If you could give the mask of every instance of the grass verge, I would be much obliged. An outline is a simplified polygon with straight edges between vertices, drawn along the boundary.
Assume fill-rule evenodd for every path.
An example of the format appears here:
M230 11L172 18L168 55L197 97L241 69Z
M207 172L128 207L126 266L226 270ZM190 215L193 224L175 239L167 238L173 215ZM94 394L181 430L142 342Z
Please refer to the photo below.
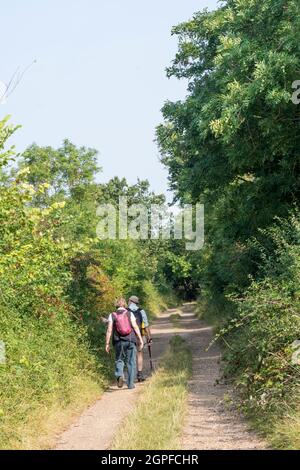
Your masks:
M51 323L47 317L38 318L22 315L10 309L1 308L0 333L5 345L5 360L0 366L0 449L44 449L52 445L55 435L65 428L75 416L100 396L109 379L109 364L103 350L93 351L87 336L86 329L70 320L67 315L60 311Z
M32 412L28 414L26 421L18 424L16 431L16 438L11 438L9 444L8 449L21 450L41 450L50 449L54 447L56 443L57 435L65 429L89 406L101 396L103 389L96 383L89 378L83 378L75 377L71 387L73 390L72 398L67 402L62 401L60 396L54 396L49 400L38 404Z
M170 342L169 350L163 359L160 367L145 387L145 390L134 412L128 417L124 421L113 442L113 449L124 450L155 450L180 449L180 438L187 406L187 384L192 372L192 357L191 352L186 343L180 336L174 336Z
M180 327L180 323L181 317L180 313L174 313L170 315L170 321L171 321L174 328L178 328Z
M284 420L277 423L274 427L271 435L269 440L273 448L277 449L294 450L300 450L300 412L298 411L289 416Z

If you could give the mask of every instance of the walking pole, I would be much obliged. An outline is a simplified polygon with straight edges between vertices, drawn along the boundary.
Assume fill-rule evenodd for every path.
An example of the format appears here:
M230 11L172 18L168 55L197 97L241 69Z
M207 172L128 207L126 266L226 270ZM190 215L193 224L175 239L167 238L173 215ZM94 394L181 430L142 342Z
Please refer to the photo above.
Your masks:
M155 371L154 370L152 359L151 343L148 342L148 348L150 363L150 367L151 371Z

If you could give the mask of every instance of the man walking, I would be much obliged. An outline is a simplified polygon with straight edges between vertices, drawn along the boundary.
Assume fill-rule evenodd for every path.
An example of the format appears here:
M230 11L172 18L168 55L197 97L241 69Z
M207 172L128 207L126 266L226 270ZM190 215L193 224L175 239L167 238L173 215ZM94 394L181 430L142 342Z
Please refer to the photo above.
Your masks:
M138 339L139 349L143 349L143 339L134 314L126 309L126 303L125 299L121 298L116 302L117 311L109 315L108 322L108 326L106 336L106 352L109 353L110 349L110 344L111 336L116 355L115 370L115 374L119 388L123 388L124 376L124 363L126 362L128 373L127 387L130 389L134 388L134 383L136 372L136 357L137 351L136 344Z
M145 311L139 307L139 298L133 295L129 298L129 302L128 309L129 311L134 314L138 327L143 338L147 335L147 343L150 344L152 343L151 333L148 319L147 315ZM145 380L143 373L143 348L140 348L137 353L137 364L138 368L137 373L137 379L139 383Z

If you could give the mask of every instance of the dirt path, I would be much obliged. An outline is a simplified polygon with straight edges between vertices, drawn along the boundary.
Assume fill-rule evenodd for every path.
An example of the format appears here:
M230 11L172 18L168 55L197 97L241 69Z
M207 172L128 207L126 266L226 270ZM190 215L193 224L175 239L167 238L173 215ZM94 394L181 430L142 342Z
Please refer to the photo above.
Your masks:
M250 432L246 422L237 412L230 411L223 406L223 396L230 391L227 386L215 382L220 378L220 351L217 345L213 345L207 352L206 350L212 339L212 329L202 322L195 318L191 306L185 306L184 321L186 331L182 334L188 339L193 355L193 376L189 384L188 413L182 441L182 448L190 450L247 450L264 449L266 444L252 432Z
M156 320L152 328L154 340L153 351L154 364L156 365L166 349L170 339L175 334L180 334L186 339L192 350L193 356L193 376L189 387L188 414L182 440L182 449L263 449L263 443L254 435L248 431L246 424L241 417L224 409L221 402L224 395L228 389L223 385L214 385L219 375L219 367L220 350L215 346L205 353L206 348L212 337L211 329L198 320L193 313L193 307L187 303L181 310L171 309ZM121 422L130 412L134 407L145 384L138 384L134 390L120 389L112 385L95 404L90 407L58 438L55 450L102 450L109 449L114 436ZM173 313L180 313L181 318L174 323L170 317ZM145 352L145 362L148 366L147 352ZM146 369L146 374L151 372Z

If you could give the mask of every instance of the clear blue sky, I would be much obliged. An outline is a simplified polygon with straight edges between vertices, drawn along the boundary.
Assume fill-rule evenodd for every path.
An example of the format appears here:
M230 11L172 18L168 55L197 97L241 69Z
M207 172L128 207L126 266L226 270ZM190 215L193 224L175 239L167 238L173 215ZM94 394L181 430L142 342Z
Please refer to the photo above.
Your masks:
M100 151L99 163L104 169L98 180L105 181L116 175L127 178L130 183L135 182L137 177L148 178L154 191L167 192L167 173L159 162L159 155L154 140L155 126L162 120L160 110L166 99L176 100L185 97L186 83L166 78L165 69L174 57L177 47L177 40L170 35L171 27L190 18L194 12L205 8L216 8L217 0L20 0L11 0L2 4L0 36L2 48L0 74L0 80L6 83L18 66L25 67L36 58L37 63L29 70L16 90L0 108L0 116L11 114L13 123L21 124L22 128L12 140L20 152L34 141L40 145L58 146L65 137L70 138L75 144L94 147Z

